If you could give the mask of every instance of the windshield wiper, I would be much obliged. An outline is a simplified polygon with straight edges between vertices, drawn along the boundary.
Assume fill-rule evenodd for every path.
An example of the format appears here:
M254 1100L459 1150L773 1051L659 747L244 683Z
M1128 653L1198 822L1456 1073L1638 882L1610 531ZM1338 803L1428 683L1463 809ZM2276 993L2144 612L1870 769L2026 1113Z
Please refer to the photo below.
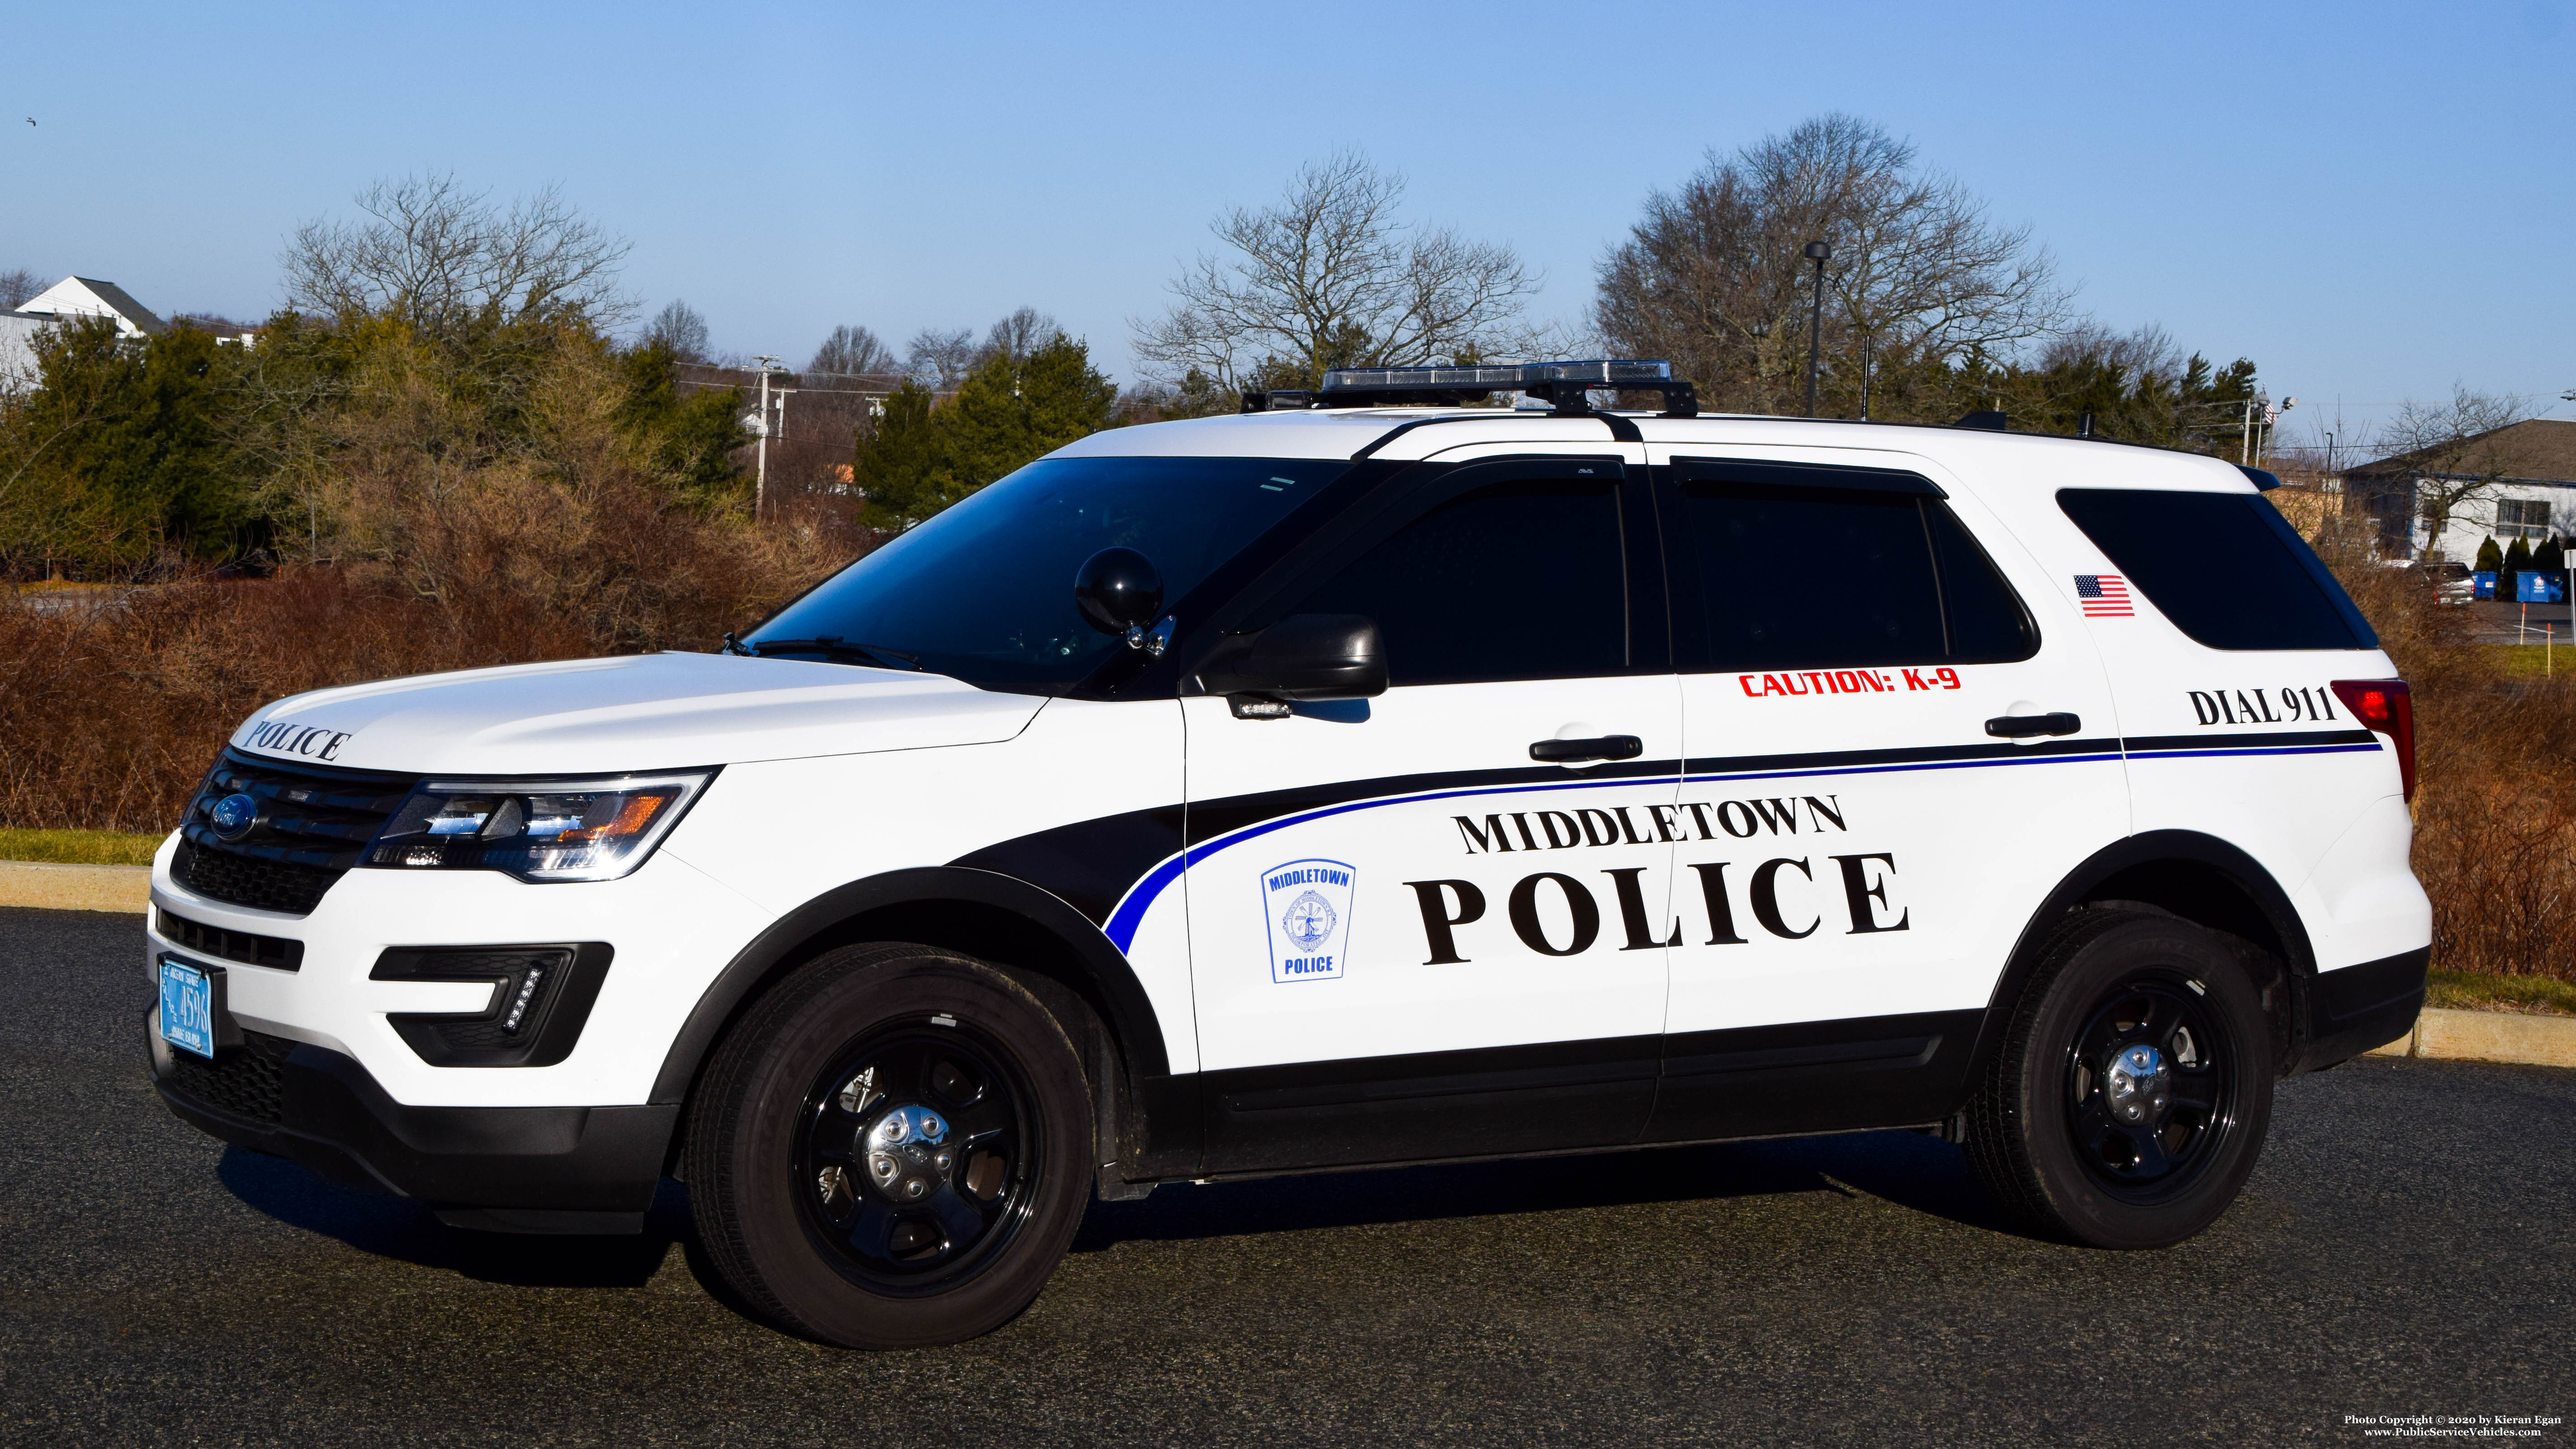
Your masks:
M769 657L764 651L776 650L788 653L815 652L836 659L851 658L881 662L890 660L916 671L924 670L918 656L883 646L847 641L839 636L744 642L727 635L728 651L755 657Z

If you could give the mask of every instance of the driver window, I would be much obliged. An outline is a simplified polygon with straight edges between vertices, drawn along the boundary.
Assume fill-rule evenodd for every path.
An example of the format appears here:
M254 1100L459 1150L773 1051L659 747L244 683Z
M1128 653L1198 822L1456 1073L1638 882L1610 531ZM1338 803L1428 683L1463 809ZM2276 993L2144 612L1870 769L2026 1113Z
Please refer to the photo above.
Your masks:
M1442 502L1373 546L1284 613L1361 614L1377 621L1394 686L1594 676L1624 672L1629 658L1627 595L1617 483L1568 480L1501 482Z

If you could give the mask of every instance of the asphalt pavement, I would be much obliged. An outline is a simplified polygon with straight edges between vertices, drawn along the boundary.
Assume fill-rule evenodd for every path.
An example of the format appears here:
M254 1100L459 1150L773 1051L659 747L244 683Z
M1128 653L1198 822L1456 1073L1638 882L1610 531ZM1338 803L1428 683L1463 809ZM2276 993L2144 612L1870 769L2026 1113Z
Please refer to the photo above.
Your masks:
M60 1444L797 1444L857 1446L1847 1443L2106 1444L2364 1442L2362 1416L2576 1416L2576 1071L2371 1059L2282 1086L2271 1144L2237 1207L2200 1239L2165 1253L2109 1254L2032 1241L1996 1228L1953 1146L1901 1132L1159 1190L1141 1203L1095 1206L1075 1249L1037 1305L1004 1330L957 1348L884 1355L845 1353L772 1332L729 1308L688 1239L684 1192L669 1185L640 1239L525 1239L451 1231L410 1202L326 1186L296 1167L202 1138L161 1109L144 1076L138 918L5 909L0 934L0 1442ZM2516 1442L2576 1441L2565 1423Z

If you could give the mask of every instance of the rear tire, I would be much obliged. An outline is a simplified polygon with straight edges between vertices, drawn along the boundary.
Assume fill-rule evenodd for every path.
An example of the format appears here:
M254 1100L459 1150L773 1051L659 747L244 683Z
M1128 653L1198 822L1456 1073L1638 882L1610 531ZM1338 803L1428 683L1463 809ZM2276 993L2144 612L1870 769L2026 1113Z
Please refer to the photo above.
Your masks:
M2228 1208L2253 1168L2268 1125L2276 1069L2268 1020L2247 969L2253 947L2167 914L2111 908L2082 911L2049 943L1968 1113L1967 1157L1997 1205L2041 1235L2110 1250L2160 1248L2194 1236Z
M851 1348L901 1348L953 1343L993 1330L1025 1309L1044 1287L1078 1227L1088 1198L1092 1108L1079 1056L1063 1025L1025 988L995 967L928 946L870 945L835 949L801 968L765 995L719 1045L692 1102L683 1161L700 1240L715 1268L754 1310L789 1330Z

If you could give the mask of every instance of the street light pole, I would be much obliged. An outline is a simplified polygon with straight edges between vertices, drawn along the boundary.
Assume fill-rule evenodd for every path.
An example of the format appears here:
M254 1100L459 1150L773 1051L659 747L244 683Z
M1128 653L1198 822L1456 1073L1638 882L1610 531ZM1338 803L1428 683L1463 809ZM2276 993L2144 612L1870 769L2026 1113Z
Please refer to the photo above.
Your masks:
M1810 355L1806 384L1805 415L1811 418L1817 416L1817 395L1820 358L1821 311L1825 264L1831 254L1830 243L1815 239L1804 246L1803 255L1813 261L1815 268L1813 309L1811 314Z

